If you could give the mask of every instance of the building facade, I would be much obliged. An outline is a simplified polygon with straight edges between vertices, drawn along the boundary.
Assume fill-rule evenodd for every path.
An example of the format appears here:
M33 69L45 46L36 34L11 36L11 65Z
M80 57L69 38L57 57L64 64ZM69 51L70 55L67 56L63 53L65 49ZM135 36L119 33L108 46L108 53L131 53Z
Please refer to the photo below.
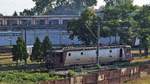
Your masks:
M75 19L77 19L81 16L77 15L47 15L45 16L10 16L0 16L0 46L11 45L17 44L16 43L17 37L22 36L24 39L27 45L33 45L34 42L36 37L39 37L41 41L43 40L45 36L49 36L50 40L51 40L53 45L78 45L83 43L77 39L79 38L74 38L72 41L69 37L69 34L66 29L67 29L67 23L72 20ZM101 39L100 43L103 44L109 44L119 42L119 37L112 37L102 38L101 36L100 41Z
M17 27L22 26L32 26L30 27L35 26L44 26L48 25L46 26L53 25L66 25L68 21L72 20L73 19L77 19L80 17L76 15L48 15L46 16L0 16L0 29L4 28L2 27L13 26L11 27L15 26L19 26Z

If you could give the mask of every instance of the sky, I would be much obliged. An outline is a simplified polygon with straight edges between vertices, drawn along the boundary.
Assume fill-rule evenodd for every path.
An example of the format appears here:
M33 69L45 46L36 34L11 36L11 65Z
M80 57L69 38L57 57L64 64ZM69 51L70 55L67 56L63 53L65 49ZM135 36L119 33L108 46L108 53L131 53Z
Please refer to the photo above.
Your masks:
M32 0L0 0L0 13L1 13L5 15L11 15L15 12L14 11L20 12L24 10L25 9L29 9L33 7L35 5L33 1L32 3ZM144 4L150 4L150 0L134 0L134 4L141 6ZM103 0L98 0L98 6L95 8L97 8L102 5L106 5L105 4Z

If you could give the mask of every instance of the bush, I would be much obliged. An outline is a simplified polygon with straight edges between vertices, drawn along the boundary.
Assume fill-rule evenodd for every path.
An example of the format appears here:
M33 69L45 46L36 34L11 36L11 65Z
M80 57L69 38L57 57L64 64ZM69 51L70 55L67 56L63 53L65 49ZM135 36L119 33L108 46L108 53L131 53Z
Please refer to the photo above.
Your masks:
M96 66L99 70L101 67L101 65L97 64L96 65Z
M12 84L17 84L15 83L22 84L22 82L27 82L25 81L32 83L30 84L45 80L51 80L58 79L62 79L62 77L56 76L49 77L49 74L47 73L33 73L19 72L0 72L0 83L3 82L10 82Z

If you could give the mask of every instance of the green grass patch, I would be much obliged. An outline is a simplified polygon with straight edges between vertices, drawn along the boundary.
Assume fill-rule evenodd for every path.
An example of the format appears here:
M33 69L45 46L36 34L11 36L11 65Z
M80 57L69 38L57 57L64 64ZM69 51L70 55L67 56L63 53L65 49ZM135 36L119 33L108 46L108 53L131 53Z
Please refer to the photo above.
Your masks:
M0 84L35 84L39 82L40 81L48 80L52 80L63 79L62 77L54 75L54 76L49 75L51 74L45 73L32 73L28 72L30 73L26 72L20 72L14 71L16 72L12 71L14 72L0 72Z

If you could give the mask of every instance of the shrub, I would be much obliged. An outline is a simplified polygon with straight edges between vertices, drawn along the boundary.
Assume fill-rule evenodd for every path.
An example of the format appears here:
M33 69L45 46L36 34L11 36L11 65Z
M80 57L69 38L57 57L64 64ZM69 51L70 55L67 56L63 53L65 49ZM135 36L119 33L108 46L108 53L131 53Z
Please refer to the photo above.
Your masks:
M20 72L0 72L0 83L3 82L10 82L12 84L17 84L15 83L22 84L21 82L26 82L26 81L31 83L27 83L29 84L34 82L34 83L45 80L51 80L58 79L62 79L62 77L56 76L52 76L50 77L48 73L34 73Z
M68 76L71 77L76 75L76 72L72 70L69 70L68 72Z

